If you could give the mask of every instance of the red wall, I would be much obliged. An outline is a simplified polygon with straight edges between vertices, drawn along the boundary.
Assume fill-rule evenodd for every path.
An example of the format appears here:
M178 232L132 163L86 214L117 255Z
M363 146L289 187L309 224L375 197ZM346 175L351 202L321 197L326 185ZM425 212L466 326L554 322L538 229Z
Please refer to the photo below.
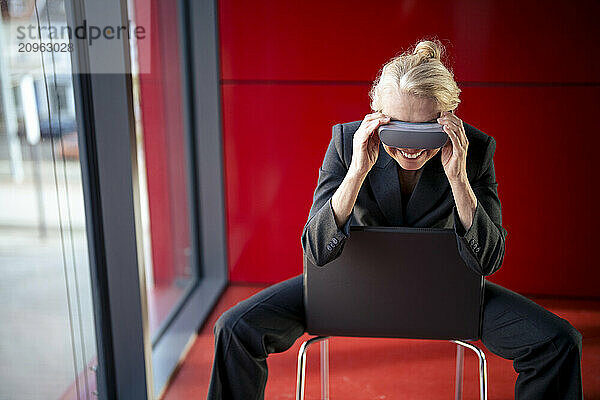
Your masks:
M309 1L301 2L220 0L218 10L221 62L229 258L231 281L276 282L302 272L300 237L310 207L318 170L335 123L362 119L370 110L367 92L379 69L387 60L424 36L435 35L446 43L455 77L463 91L458 116L497 139L495 162L504 226L508 231L506 255L503 268L490 279L522 293L600 296L597 286L600 274L594 255L596 236L592 231L600 213L594 206L594 186L598 172L596 150L600 144L594 117L600 105L600 59L597 54L599 2L593 1L539 3L528 0L515 3L500 0L447 2L385 1L374 3L339 1Z

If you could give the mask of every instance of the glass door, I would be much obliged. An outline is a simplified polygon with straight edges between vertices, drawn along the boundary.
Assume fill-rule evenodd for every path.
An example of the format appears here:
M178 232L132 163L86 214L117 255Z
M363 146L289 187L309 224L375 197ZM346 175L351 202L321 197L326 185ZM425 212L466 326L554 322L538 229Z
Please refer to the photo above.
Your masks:
M156 343L192 287L197 283L198 271L194 266L197 255L192 243L194 210L192 201L195 165L194 154L190 149L192 142L186 122L186 112L183 85L185 81L180 33L179 8L177 3L152 0L129 0L129 19L144 30L145 34L131 41L132 79L133 83L138 173L138 187L141 201L146 280L146 288L150 333Z
M98 393L101 398L159 398L175 368L227 282L220 105L215 3L211 1L109 0L69 0L67 19L73 32L80 28L87 36L73 38L72 60L77 123L79 127L83 183L98 350Z
M30 1L9 0L1 3L0 32L0 321L0 399L93 399L97 393L96 370L96 343L81 169L79 159L78 132L75 114L74 93L68 37L50 34L48 27L53 26L59 31L67 25L64 0Z

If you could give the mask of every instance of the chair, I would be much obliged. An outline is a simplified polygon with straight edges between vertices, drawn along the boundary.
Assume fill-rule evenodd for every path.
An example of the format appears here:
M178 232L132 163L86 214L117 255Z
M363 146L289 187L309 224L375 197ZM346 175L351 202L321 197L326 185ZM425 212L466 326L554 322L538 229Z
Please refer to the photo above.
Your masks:
M454 230L437 228L377 227L353 227L340 256L323 267L315 266L304 256L304 298L308 333L315 336L302 344L298 355L296 400L304 400L306 354L309 347L319 341L321 352L321 397L329 400L329 367L328 338L333 336L405 338L447 340L457 344L455 395L457 400L462 398L464 347L474 351L479 360L480 399L487 399L487 369L485 353L469 341L480 339L484 281L482 276L469 269L459 255Z

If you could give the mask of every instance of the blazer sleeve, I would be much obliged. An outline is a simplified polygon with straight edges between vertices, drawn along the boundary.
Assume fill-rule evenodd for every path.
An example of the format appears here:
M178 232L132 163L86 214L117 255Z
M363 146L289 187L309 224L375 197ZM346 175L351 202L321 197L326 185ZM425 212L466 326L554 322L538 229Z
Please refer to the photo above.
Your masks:
M459 254L471 269L484 276L488 276L494 273L501 267L505 252L505 239L508 233L502 226L501 204L498 196L493 157L496 147L496 140L490 136L480 171L475 181L471 182L471 186L477 198L477 205L471 227L466 232L459 218L458 211L455 204L453 209L454 221L454 227L457 239Z
M323 266L336 258L341 254L345 242L350 234L349 229L352 216L340 229L336 224L331 202L331 198L344 179L348 170L343 159L344 149L342 125L337 123L332 129L332 138L327 149L322 165L319 170L318 182L314 193L312 205L309 214L308 220L302 232L301 241L304 253L310 262L318 266Z

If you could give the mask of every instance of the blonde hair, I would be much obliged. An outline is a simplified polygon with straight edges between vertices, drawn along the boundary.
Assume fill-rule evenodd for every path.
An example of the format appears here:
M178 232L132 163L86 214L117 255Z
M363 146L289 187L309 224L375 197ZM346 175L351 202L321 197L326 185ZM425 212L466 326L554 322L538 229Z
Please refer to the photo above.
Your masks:
M435 99L441 112L455 110L460 102L459 95L461 91L456 83L452 72L446 67L442 61L445 49L442 43L436 39L431 40L424 40L417 43L413 50L409 50L393 58L382 67L369 93L371 100L371 110L382 112L384 96L406 93L412 95L428 97Z

